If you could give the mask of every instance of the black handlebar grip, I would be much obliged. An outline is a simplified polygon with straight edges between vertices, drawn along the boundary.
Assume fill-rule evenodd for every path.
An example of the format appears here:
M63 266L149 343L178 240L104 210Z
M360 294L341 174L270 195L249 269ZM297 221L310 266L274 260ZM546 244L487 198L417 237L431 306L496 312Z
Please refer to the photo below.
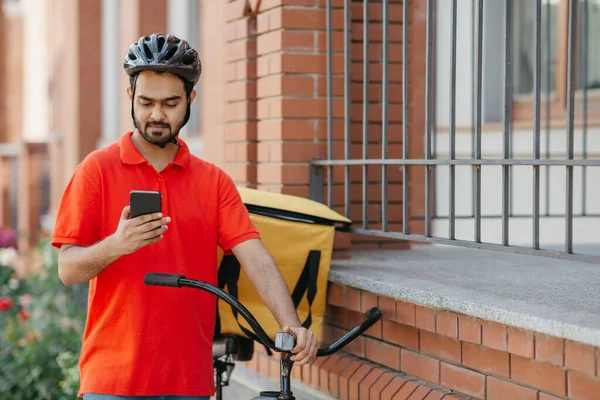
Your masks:
M162 273L156 272L152 272L145 275L144 279L144 283L148 285L160 286L175 287L180 287L179 283L180 279L185 279L185 275L175 274Z

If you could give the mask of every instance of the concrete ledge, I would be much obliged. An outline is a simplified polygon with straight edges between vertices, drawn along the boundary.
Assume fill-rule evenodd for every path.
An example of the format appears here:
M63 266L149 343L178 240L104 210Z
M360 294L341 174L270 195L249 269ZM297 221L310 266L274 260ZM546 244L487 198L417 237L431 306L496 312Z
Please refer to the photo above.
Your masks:
M397 251L353 252L350 260L332 260L329 281L368 291L377 294L427 306L446 310L595 346L600 346L600 265L514 254L443 246L417 246L410 250Z

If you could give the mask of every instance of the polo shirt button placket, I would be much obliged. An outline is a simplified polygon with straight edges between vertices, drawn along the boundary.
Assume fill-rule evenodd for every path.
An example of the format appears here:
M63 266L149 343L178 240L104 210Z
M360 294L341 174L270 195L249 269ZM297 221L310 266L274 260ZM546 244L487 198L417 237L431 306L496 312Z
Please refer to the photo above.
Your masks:
M166 216L167 211L165 206L164 199L166 191L166 186L165 186L163 177L159 175L157 179L158 181L158 189L157 189L161 194L161 199L163 204L162 209L163 207L163 214L165 214Z

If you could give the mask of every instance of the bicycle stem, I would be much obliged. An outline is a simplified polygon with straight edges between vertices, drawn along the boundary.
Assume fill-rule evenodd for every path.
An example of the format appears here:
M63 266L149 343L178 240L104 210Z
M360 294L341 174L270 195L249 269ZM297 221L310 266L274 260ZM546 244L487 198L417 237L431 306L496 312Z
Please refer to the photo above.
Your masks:
M293 394L291 390L291 372L293 365L293 361L289 358L292 356L288 353L281 359L280 364L280 398L283 400L294 400Z

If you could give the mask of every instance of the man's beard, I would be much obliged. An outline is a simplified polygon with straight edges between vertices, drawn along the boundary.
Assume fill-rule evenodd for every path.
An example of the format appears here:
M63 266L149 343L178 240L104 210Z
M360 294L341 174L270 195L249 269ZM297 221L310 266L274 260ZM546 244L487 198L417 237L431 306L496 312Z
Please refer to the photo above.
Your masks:
M181 128L181 126L174 130L172 129L171 125L166 123L160 122L147 122L144 129L140 129L140 122L136 118L135 123L136 129L140 132L141 136L148 142L161 148L165 148L169 142L175 142ZM168 129L168 134L164 137L162 133L160 136L156 136L149 132L153 128L164 128Z

